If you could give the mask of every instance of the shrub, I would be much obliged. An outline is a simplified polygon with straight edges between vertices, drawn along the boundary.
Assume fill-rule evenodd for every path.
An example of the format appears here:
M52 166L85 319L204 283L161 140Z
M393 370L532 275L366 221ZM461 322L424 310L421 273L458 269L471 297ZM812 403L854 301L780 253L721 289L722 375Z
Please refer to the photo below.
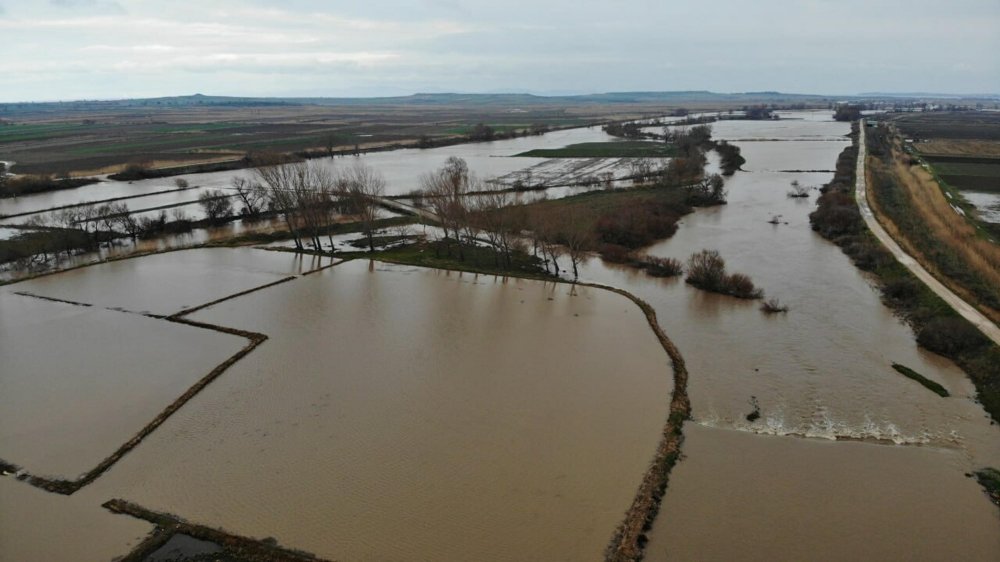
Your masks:
M906 303L910 302L917 298L919 292L919 288L916 281L908 277L903 277L888 282L883 285L881 289L883 296L887 299L891 301Z
M647 205L642 202L636 202L624 208L605 214L598 218L595 228L599 239L605 243L618 245L633 249L648 245L654 241L672 236L677 230L676 222L680 219L680 215L674 211L664 207Z
M986 343L985 339L979 331L966 320L954 317L938 317L927 322L920 330L917 336L917 340L920 345L931 351L950 357L955 357L963 353L977 349Z
M756 299L763 297L763 290L756 288L749 276L741 273L735 273L726 277L724 283L725 294L747 299Z
M706 290L720 292L725 278L725 262L716 250L704 250L694 254L688 259L687 276L686 281L695 286Z
M777 298L771 298L764 301L760 308L764 312L768 314L783 313L788 311L788 306L781 304Z
M850 194L837 190L828 190L817 199L817 209L809 215L812 228L823 236L829 239L848 234L856 234L862 231L863 225L863 220L853 198Z
M598 252L604 260L614 263L625 263L631 260L631 254L629 249L617 244L609 244L605 243L600 245L598 248Z
M689 257L686 282L694 286L704 290L746 299L756 299L763 297L763 291L757 288L749 277L743 273L726 274L724 261L716 250L703 250Z
M669 277L681 275L683 273L684 267L681 261L674 258L663 258L652 256L644 256L639 262L649 275L656 277Z
M232 214L232 202L228 195L219 190L207 190L200 195L199 201L209 221L214 223L227 218Z

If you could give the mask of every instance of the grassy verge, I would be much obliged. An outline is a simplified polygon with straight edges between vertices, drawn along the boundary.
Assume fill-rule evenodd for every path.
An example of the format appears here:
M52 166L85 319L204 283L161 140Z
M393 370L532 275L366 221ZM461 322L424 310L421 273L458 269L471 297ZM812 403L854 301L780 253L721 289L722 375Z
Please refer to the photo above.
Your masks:
M1000 321L1000 247L989 241L981 231L954 211L934 176L920 165L920 161L905 154L897 137L886 127L868 128L868 142L871 147L869 163L870 189L880 217L889 221L881 221L903 247L946 285L980 310L994 322Z
M208 246L241 246L257 244L265 244L293 239L292 234L285 230L271 232L256 232L236 236L217 242L206 244ZM357 221L350 223L336 223L321 229L319 236L336 235L362 231L363 225ZM382 229L414 223L414 217L399 216L374 221L373 228Z
M493 275L507 275L542 280L557 279L543 268L541 260L524 252L512 252L511 257L512 265L508 268L502 267L503 261L494 249L478 246L464 245L463 250L464 259L459 259L453 247L443 240L406 245L374 253L361 252L355 253L339 253L340 257L354 257L371 258L392 263Z
M299 550L281 547L274 538L254 539L232 534L223 530L189 522L175 515L150 510L133 503L120 499L113 499L104 503L103 507L116 514L124 514L144 520L156 526L151 537L139 545L131 552L123 558L123 562L139 562L144 561L175 534L183 534L199 540L211 542L222 548L223 552L214 554L204 559L211 560L270 561L281 562L313 562L321 560L313 554ZM192 560L185 556L183 560ZM193 560L203 559L198 557Z
M948 397L949 395L948 391L940 384L927 378L919 373L903 365L897 363L893 363L892 366L896 371L909 378L919 383L926 388L942 397Z
M518 154L515 156L526 157L555 158L605 158L628 157L671 157L676 155L676 148L665 143L637 141L612 141L610 142L594 142L573 144L565 147L553 149L537 149Z
M979 401L995 421L1000 422L1000 347L993 344L970 323L959 315L888 252L866 227L854 199L854 172L857 155L855 127L855 146L846 147L838 159L836 172L833 181L825 186L817 202L817 210L810 215L810 221L814 230L839 246L858 268L875 275L883 301L908 323L916 335L918 344L927 349L949 358L965 371L976 386Z
M533 224L549 224L570 218L574 227L588 233L587 249L599 252L605 259L619 263L634 261L633 251L673 235L677 229L676 223L685 215L692 211L692 207L687 201L688 195L679 187L650 186L644 187L588 192L569 197L525 205L525 211Z
M20 176L0 182L0 198L7 198L25 195L70 189L101 182L96 178L78 178L56 179L49 176Z

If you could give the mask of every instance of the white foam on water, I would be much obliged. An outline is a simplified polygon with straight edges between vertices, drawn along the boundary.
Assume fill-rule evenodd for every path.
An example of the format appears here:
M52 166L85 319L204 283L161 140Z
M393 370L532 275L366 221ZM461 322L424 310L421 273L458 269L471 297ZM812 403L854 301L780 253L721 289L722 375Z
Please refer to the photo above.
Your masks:
M962 444L962 437L955 429L946 433L933 431L923 428L918 431L904 431L891 421L874 419L869 415L859 422L836 419L827 412L825 408L819 407L809 419L804 419L797 422L789 419L780 411L770 413L753 422L741 418L735 420L713 414L695 419L695 423L708 427L734 429L764 435L783 436L830 440L852 440L900 445L932 445L954 447Z

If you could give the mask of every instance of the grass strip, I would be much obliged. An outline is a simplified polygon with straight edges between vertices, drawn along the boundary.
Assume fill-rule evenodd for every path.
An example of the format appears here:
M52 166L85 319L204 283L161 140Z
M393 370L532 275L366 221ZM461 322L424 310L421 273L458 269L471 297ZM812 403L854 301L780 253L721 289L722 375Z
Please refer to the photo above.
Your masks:
M546 149L536 149L514 155L520 157L561 158L605 158L638 157L671 157L676 155L676 147L660 142L632 141L613 141L609 142L595 142L572 144L562 148Z
M153 535L141 543L137 548L121 559L122 562L140 562L148 559L149 555L165 543L175 534L181 534L219 545L231 559L253 562L261 561L288 562L316 562L322 560L311 553L279 546L273 537L259 540L236 535L223 530L189 522L175 515L150 510L128 501L120 499L113 499L104 503L103 507L116 514L124 514L141 519L156 525Z
M949 393L943 386L936 382L927 378L919 373L903 365L897 363L893 363L892 366L896 371L909 378L919 383L928 389L942 397L948 397Z

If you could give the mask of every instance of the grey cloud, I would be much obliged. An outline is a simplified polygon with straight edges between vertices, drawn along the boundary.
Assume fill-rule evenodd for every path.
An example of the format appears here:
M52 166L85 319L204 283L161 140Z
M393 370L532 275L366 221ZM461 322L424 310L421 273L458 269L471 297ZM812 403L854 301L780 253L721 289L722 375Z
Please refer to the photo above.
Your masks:
M38 99L56 91L67 97L114 97L190 91L238 95L378 94L423 91L481 91L590 92L644 89L776 90L834 94L876 90L903 91L1000 92L1000 4L995 0L955 0L943 11L935 0L808 0L804 2L718 0L708 3L633 0L593 3L565 0L509 0L334 2L315 0L175 0L155 3L136 0L0 0L10 14L0 20L5 50L0 69L8 78L0 99Z
M114 0L50 0L50 4L55 7L61 9L86 10L87 13L112 14L123 14L127 13L124 7L118 2Z

